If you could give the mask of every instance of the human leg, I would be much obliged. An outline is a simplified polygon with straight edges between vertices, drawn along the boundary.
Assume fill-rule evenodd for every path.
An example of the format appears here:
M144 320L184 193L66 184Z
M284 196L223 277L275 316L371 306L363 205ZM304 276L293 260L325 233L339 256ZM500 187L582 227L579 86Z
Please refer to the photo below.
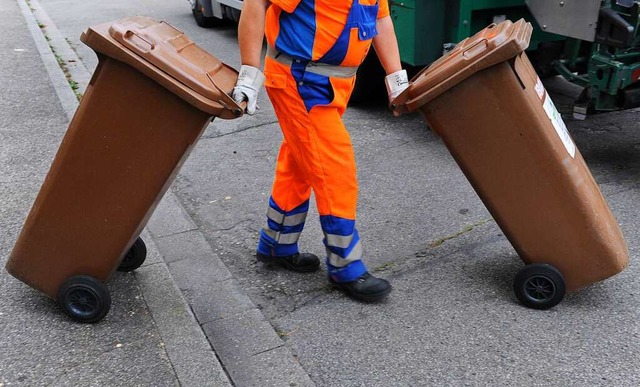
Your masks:
M358 188L354 153L350 137L341 119L353 80L331 78L329 87L333 87L334 100L326 103L310 103L322 100L323 94L314 95L315 90L326 86L326 79L304 75L304 79L294 78L289 70L267 58L265 73L267 77L267 90L284 136L285 153L280 153L272 197L277 205L295 208L282 203L287 201L276 197L298 197L293 203L299 203L310 194L309 187L314 191L324 235L324 241L327 253L327 264L330 280L348 294L362 300L377 300L387 295L391 288L388 282L371 276L362 260L363 250L355 225ZM307 212L308 200L305 208L297 208L301 212ZM289 208L278 211L286 216ZM261 241L273 242L265 237L261 237ZM280 240L276 250L284 243ZM293 236L289 242L298 238Z
M304 253L299 253L297 243L304 226L308 210L311 187L297 165L285 140L281 146L276 166L276 171L271 195L267 212L267 225L261 231L256 255L259 260L266 263L278 265L297 272L309 272L317 270L319 266L319 260L315 255Z

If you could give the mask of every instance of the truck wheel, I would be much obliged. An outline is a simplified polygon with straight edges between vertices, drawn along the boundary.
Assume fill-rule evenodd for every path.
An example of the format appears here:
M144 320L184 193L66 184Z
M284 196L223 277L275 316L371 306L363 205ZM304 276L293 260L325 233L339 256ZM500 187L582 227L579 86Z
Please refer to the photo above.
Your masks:
M118 267L117 271L125 272L129 272L134 270L138 268L143 264L145 260L147 255L147 251L146 246L144 242L141 238L137 238L136 240L127 253Z
M554 267L550 265L537 263L527 265L516 274L514 281L514 291L517 298L522 304L530 308L543 310L551 308L561 302L564 297L566 291L564 278L560 272Z
M209 17L204 15L203 12L204 8L202 4L202 0L194 0L192 7L192 12L195 20L198 26L205 28L216 27L222 20L215 17Z
M67 315L77 322L86 323L95 323L102 319L109 311L111 304L111 298L109 293L104 284L95 278L87 275L78 275L68 278L59 288L57 298L59 304Z

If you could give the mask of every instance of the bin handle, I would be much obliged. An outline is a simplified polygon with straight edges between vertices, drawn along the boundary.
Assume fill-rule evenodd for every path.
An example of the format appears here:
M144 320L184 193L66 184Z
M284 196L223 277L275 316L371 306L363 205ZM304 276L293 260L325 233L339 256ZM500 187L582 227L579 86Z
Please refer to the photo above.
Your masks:
M241 117L244 110L244 106L239 105L223 90L216 83L208 72L206 72L207 77L216 90L217 90L223 98L217 101L226 109L231 111L236 117Z
M179 33L184 35L184 32L181 30L177 28L171 24L161 19L160 24L165 24Z
M462 57L466 60L470 60L481 54L486 52L488 48L488 43L487 39L481 39L471 46L465 49L462 53Z
M148 53L155 48L155 43L151 42L136 32L131 30L127 30L123 36L125 41L129 42L131 48L136 49L140 53ZM142 47L135 39L131 39L131 35L136 37L144 42L149 45L150 48Z

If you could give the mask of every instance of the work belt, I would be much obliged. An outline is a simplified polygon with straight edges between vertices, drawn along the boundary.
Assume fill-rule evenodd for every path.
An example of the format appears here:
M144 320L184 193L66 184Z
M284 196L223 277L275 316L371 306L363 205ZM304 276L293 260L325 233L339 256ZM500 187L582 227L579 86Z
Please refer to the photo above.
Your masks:
M353 67L341 66L334 65L318 62L308 61L305 68L305 71L312 73L329 77L348 78L355 76L358 68L357 66ZM291 57L276 50L276 49L268 45L267 56L284 65L291 67L293 63L302 63L306 60Z

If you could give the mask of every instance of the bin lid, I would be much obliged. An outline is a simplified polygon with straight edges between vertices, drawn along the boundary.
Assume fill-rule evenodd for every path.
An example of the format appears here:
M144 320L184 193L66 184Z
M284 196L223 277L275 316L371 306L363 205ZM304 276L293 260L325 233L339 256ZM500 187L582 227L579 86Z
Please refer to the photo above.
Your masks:
M80 36L82 41L97 52L129 64L179 96L197 108L213 115L223 118L235 118L241 116L243 109L229 96L237 80L237 72L197 45L183 32L167 23L143 16L134 16L90 27Z
M528 47L532 31L531 24L522 19L514 23L506 20L498 24L492 24L476 34L460 42L448 53L424 69L411 80L409 87L392 102L391 108L398 113L405 113L414 111L477 72L484 69L510 59L516 56Z

